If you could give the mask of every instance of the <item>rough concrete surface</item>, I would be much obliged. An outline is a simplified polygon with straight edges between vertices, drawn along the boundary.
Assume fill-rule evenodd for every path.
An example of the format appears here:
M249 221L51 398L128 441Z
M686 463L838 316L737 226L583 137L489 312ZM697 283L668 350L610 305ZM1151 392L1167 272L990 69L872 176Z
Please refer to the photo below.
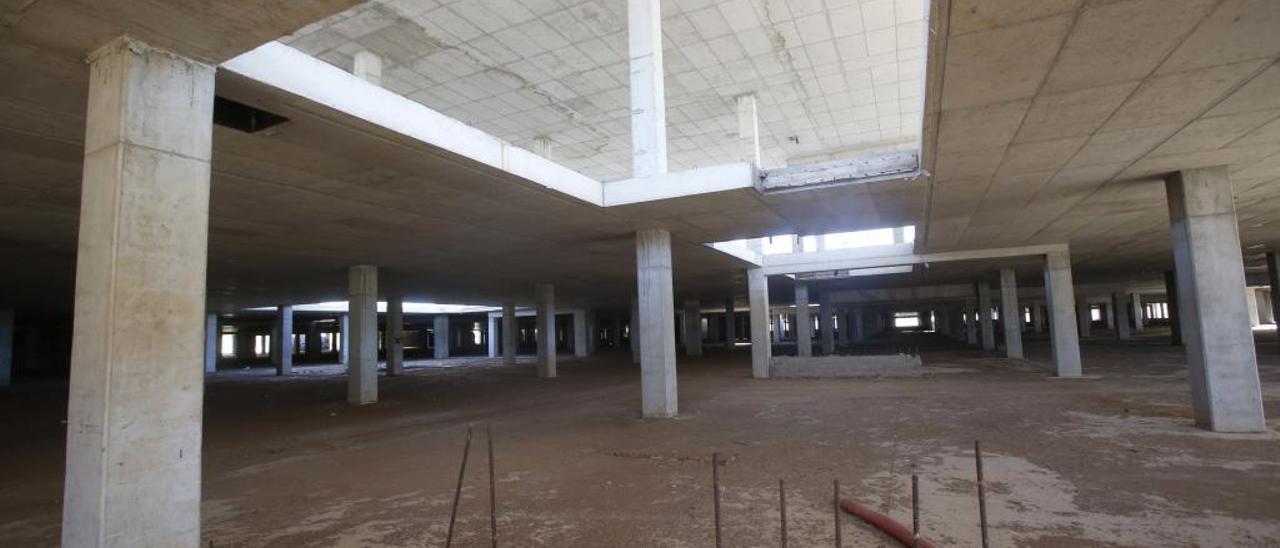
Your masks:
M1028 361L1011 361L937 339L920 342L927 369L942 373L894 379L752 380L746 349L729 354L709 347L706 357L680 360L681 414L678 420L639 419L639 373L623 353L566 361L557 380L536 379L532 358L511 366L486 358L408 363L405 377L382 378L378 405L348 406L340 366L299 366L294 377L277 378L269 368L218 373L206 383L203 543L218 546L440 546L445 532L466 424L478 426L459 514L457 546L488 546L488 503L482 426L491 423L495 436L500 539L503 546L707 546L713 543L709 453L719 451L729 460L722 469L725 546L777 546L777 479L787 479L791 546L831 546L831 479L840 478L846 494L906 522L909 518L909 475L914 465L921 477L923 525L929 537L951 547L979 544L971 448L975 437L983 441L994 546L1273 546L1280 541L1280 439L1274 429L1262 435L1217 435L1194 428L1185 360L1160 330L1151 328L1133 341L1087 340L1083 348L1086 372L1097 379L1050 380L1048 341L1028 336ZM53 384L14 387L0 402L0 477L0 546L53 546L58 541L65 385ZM1268 332L1258 338L1265 402L1271 416L1280 415L1280 343ZM845 516L844 546L892 546L886 538Z

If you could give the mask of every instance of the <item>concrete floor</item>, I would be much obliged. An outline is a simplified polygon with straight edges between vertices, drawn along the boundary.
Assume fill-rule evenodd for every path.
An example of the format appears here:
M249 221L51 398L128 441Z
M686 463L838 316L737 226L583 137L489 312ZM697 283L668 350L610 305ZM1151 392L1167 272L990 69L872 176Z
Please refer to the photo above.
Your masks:
M722 470L725 546L777 546L777 480L787 480L792 546L832 546L831 479L840 478L845 494L909 522L909 475L914 464L920 475L925 532L943 545L976 546L978 534L971 447L975 437L985 444L992 540L998 546L1273 546L1280 542L1280 434L1259 435L1216 435L1192 428L1183 357L1154 331L1132 342L1088 339L1083 346L1086 374L1101 377L1067 381L1046 379L1048 350L1044 341L1028 340L1029 362L1012 362L934 338L918 339L929 372L917 379L752 381L746 349L730 354L708 348L705 358L680 361L680 419L639 420L639 374L622 353L562 362L560 379L534 379L532 361L505 368L496 360L457 358L445 368L410 362L406 377L380 380L380 404L360 408L344 404L346 381L336 366L297 367L294 378L274 378L264 370L221 372L206 383L203 539L214 546L442 546L466 424L492 425L495 434L501 538L504 546L707 546L713 543L709 454L720 450L729 460ZM59 536L66 385L50 383L12 388L0 400L0 546L55 546ZM488 546L488 504L482 430L478 430L467 472L455 546ZM1268 416L1280 416L1280 342L1274 332L1257 334ZM844 546L891 546L885 538L845 516Z

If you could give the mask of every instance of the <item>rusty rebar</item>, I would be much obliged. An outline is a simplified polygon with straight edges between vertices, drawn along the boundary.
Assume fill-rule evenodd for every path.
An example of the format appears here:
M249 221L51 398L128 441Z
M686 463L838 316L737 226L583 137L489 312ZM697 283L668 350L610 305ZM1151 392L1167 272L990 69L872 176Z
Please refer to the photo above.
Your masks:
M980 441L975 440L975 456L980 523L981 535L981 544L982 548L989 548L988 522L985 495L983 463L983 459Z
M840 515L840 484L838 478L833 481L833 489L834 493L833 500L833 509L835 540L835 548L842 548L842 533Z
M913 543L913 548L920 548L920 524L919 497L918 476L913 473L911 477L912 485Z
M452 540L461 493L462 489L472 436L472 430L470 426L467 429L462 460L449 521L446 540L446 548L450 548L452 544Z
M720 548L722 545L721 522L720 495L719 468L719 453L712 453L713 488L714 528L715 530L715 547Z
M786 504L785 485L784 480L780 479L779 482L780 518L781 522L781 548L787 548L787 521Z
M497 510L496 493L495 464L494 450L491 426L486 424L487 449L489 478L490 514L491 548L498 548L496 514Z

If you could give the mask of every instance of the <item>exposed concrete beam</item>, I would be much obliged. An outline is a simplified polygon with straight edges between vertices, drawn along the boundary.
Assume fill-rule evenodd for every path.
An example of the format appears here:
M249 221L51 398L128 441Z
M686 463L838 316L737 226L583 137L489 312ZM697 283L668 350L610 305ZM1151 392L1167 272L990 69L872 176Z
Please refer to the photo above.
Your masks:
M667 173L667 151L662 24L661 15L661 0L628 0L628 27L630 74L631 122L633 164L633 173L638 179Z
M1000 259L1041 256L1068 250L1067 244L1050 244L1030 246L918 254L912 252L913 243L888 245L804 253L765 255L763 267L767 275L778 275L840 270L959 261Z

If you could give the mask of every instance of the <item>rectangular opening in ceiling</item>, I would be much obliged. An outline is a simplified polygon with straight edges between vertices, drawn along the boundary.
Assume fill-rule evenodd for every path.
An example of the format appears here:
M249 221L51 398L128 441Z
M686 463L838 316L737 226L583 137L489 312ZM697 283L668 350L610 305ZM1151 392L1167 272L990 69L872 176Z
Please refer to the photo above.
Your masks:
M249 133L256 133L289 121L287 117L257 108L219 96L215 96L213 120L215 124Z

